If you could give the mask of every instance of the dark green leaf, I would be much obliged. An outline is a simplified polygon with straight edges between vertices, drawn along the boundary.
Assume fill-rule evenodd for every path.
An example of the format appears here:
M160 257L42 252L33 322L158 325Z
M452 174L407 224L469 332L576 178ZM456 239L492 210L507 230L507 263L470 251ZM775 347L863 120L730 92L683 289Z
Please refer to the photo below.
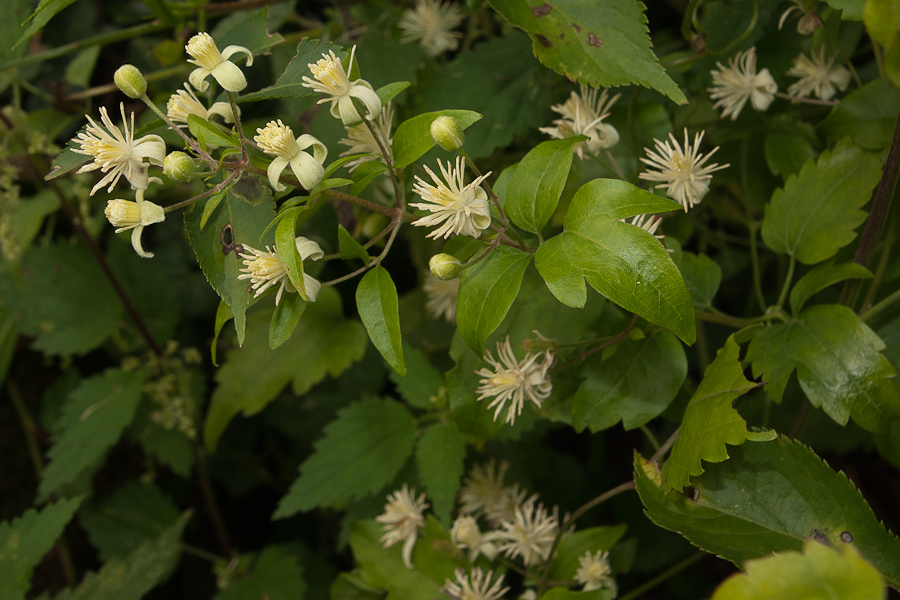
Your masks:
M393 138L393 149L394 163L397 168L402 168L414 162L431 149L435 144L430 132L431 123L439 116L448 116L455 118L463 130L482 118L480 114L466 110L441 110L434 112L424 113L405 121L398 126Z
M215 595L212 600L304 600L307 587L303 578L303 570L296 556L279 546L269 546L262 550L256 558L251 571L247 576L231 582L226 588Z
M211 196L205 203L199 226L201 230L205 227L207 222L226 195L227 194L227 190Z
M399 315L399 303L396 287L387 270L379 265L367 272L358 285L356 293L356 301L359 314L372 342L386 360L396 372L403 376L407 374L403 356Z
M353 179L353 184L351 188L350 193L357 196L370 185L369 184L378 177L388 171L387 167L383 162L372 160L363 163L354 170L352 175Z
M434 600L441 597L441 585L417 569L408 569L403 563L397 546L387 549L383 548L380 539L382 534L380 525L374 521L361 521L354 524L350 538L350 543L354 557L361 570L365 582L372 587L388 590L391 597L406 600ZM423 540L417 544L416 551L422 546Z
M85 88L89 87L90 83L100 50L100 45L87 47L77 53L67 66L65 72L64 77L67 82L73 85Z
M820 126L828 135L831 140L836 141L849 135L855 144L868 150L880 150L889 147L900 106L900 90L886 77L879 77L850 93L842 99Z
M571 168L574 144L583 140L585 136L575 136L570 138L542 142L530 151L520 162L516 171L517 177L513 178L509 185L506 196L505 210L514 224L532 232L539 232L549 221L557 206Z
M233 314L231 308L224 300L220 300L216 314L214 328L214 336L211 345L211 361L214 366L219 366L217 360L217 342L222 329L227 321L233 319Z
M403 399L412 406L423 409L430 409L434 406L431 400L438 392L443 383L443 376L432 364L419 348L405 344L403 351L408 374L405 378L394 371L390 372L390 377L396 386L398 391Z
M4 207L4 218L8 224L5 242L7 246L6 255L12 257L21 256L25 254L39 230L46 216L55 212L60 207L60 200L51 190L47 189L37 193L33 196L20 198L19 202L11 203Z
M464 472L464 461L466 453L466 436L452 424L436 423L427 429L419 440L416 449L419 479L424 486L431 504L432 511L445 528L450 528L451 512L455 505L457 493L460 487L460 480Z
M796 315L800 313L804 305L811 296L832 285L848 279L871 279L874 275L860 264L853 262L843 263L836 265L831 262L817 266L799 280L792 289L790 295L790 302L792 313Z
M315 443L315 451L300 467L301 473L286 496L282 498L273 518L278 519L317 507L339 506L353 499L363 498L376 492L392 480L411 454L416 436L416 424L410 412L400 404L391 400L368 399L353 404L338 412L337 418L324 428L324 436Z
M562 587L553 587L541 596L540 600L613 600L616 594L613 590L607 589L603 589L587 591L577 591Z
M342 259L358 258L362 261L364 265L368 265L371 259L368 253L362 245L354 239L344 227L339 225L338 230L338 236L340 253Z
M89 156L73 152L72 148L78 148L78 145L70 142L54 160L52 167L48 174L45 176L45 180L50 180L56 178L76 169L91 159Z
M815 154L809 138L805 133L795 122L785 121L780 129L769 131L766 135L764 143L764 149L766 161L771 172L776 175L781 175L786 178L799 172L804 164L809 160L815 158Z
M826 0L829 6L842 11L842 20L853 20L858 21L863 19L863 11L866 1L864 0Z
M3 308L2 303L0 303L0 383L5 381L12 358L15 351L18 335L18 330L14 319L9 311Z
M268 54L272 47L283 42L284 38L278 33L270 34L268 30L268 17L269 7L265 7L251 14L239 13L227 17L218 23L212 34L220 51L230 45L237 45L248 49L255 56L263 54ZM241 52L233 56L232 60L243 60L244 56Z
M561 539L556 553L553 558L548 575L554 581L573 580L580 565L579 559L587 552L594 554L599 551L608 551L619 541L626 531L626 525L622 524L610 527L594 527L578 531Z
M306 308L307 302L298 295L292 294L285 294L282 298L280 303L275 308L272 319L270 323L269 338L269 350L275 350L289 339Z
M12 48L14 49L28 39L45 25L55 16L64 9L73 3L76 0L41 0L35 11L24 21L31 23Z
M704 309L711 307L713 298L718 290L722 279L722 271L717 263L704 254L696 254L689 252L683 252L681 262L680 269L695 308Z
M315 63L325 54L334 51L335 55L341 59L345 66L350 53L331 43L303 38L297 47L297 53L288 65L284 72L273 85L254 92L243 95L239 98L239 102L249 102L286 97L303 97L313 95L315 91L302 85L304 76L312 78L312 74L308 68L308 64Z

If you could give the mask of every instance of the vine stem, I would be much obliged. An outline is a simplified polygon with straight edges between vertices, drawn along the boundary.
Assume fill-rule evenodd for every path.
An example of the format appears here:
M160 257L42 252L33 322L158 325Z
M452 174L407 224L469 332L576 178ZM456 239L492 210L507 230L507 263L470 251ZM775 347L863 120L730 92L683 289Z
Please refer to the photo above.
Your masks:
M639 318L637 314L634 314L628 326L620 333L607 341L585 351L570 359L552 370L551 373L555 373L573 364L578 362L591 355L608 347L624 341L628 336Z
M241 148L241 161L242 165L246 165L248 161L247 146L246 140L243 133L242 124L234 98L234 96L232 92L225 90L230 104L235 121L235 125Z
M709 555L703 551L697 551L673 566L641 585L622 596L617 600L633 600L639 597L646 592L678 574L685 569Z
M665 442L659 447L651 458L651 462L658 462L661 457L665 455L668 451L674 444L678 438L680 433L680 427L674 431Z
M202 199L216 194L227 188L233 181L239 178L241 174L241 170L235 170L224 180L212 188L198 195L191 198L166 207L164 209L166 213L188 206Z
M780 310L783 306L787 298L788 292L790 289L796 265L796 258L793 254L790 256L788 269L782 289L776 306Z

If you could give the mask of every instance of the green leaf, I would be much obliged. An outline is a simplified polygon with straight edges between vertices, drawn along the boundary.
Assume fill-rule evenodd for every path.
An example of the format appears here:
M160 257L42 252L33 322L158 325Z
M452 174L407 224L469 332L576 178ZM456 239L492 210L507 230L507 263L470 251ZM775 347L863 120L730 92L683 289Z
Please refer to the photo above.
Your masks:
M768 383L768 392L776 401L780 401L791 373L796 369L800 385L812 405L821 408L838 424L845 426L850 416L862 427L871 431L881 431L888 422L900 416L900 395L890 379L896 375L896 371L881 353L885 346L881 339L864 324L851 309L839 305L816 305L805 310L789 323L772 325L758 334L750 344L746 359L752 361L754 376L764 378Z
M900 110L900 92L887 77L879 77L848 94L832 110L828 117L820 124L820 128L827 132L830 139L836 141L849 135L855 144L868 150L880 150L889 148L897 115Z
M32 21L31 23L12 48L14 49L27 40L51 20L55 16L70 5L76 0L41 0L34 12L24 22Z
M15 350L18 338L18 330L14 319L9 311L3 308L2 301L0 301L0 383L5 381Z
M285 214L281 214L276 229L275 237L277 254L283 264L289 280L291 284L304 301L309 301L305 290L303 262L295 243L296 236L295 232L296 220L300 213L306 210L306 206L290 208Z
M125 558L142 543L159 538L166 530L179 520L180 514L171 498L165 495L156 486L130 481L102 501L89 504L80 512L79 519L93 546L97 549L101 561L105 562L113 558Z
M400 93L411 85L411 82L402 81L400 82L394 82L380 87L376 92L381 102L382 106L385 106Z
M184 215L185 225L190 243L198 259L201 268L209 283L222 299L232 309L239 345L244 342L246 323L245 313L250 301L251 294L247 281L238 279L243 264L237 250L237 245L246 245L260 250L271 243L271 238L264 240L260 238L274 215L274 203L269 192L258 196L251 186L242 186L243 180L233 186L203 228L199 225L204 211L196 205ZM214 201L209 197L203 204ZM242 198L250 198L255 204Z
M173 569L180 559L180 537L191 514L186 513L157 539L145 541L126 558L109 560L97 573L87 573L79 587L73 590L67 590L56 596L54 600L138 600L164 579Z
M587 183L577 191L566 214L564 232L548 240L537 251L534 263L553 294L566 306L583 307L586 297L585 278L595 290L627 310L671 330L688 344L693 343L696 337L693 304L682 277L665 248L651 235L640 228L617 220L641 214L678 210L680 205L647 192L623 181L598 179Z
M818 265L800 279L793 287L790 294L790 303L792 312L795 316L800 313L804 305L811 296L832 285L848 279L870 279L874 276L869 270L857 263L849 262L836 265L831 262Z
M379 265L367 272L358 285L356 293L356 301L359 314L372 342L386 360L396 372L403 376L407 374L403 353L400 328L398 297L396 287L387 270Z
M570 138L542 142L530 151L520 162L516 171L517 175L509 184L506 199L505 209L509 217L517 226L532 232L539 232L549 221L557 206L571 168L574 144L584 140L584 136L575 136Z
M4 207L4 219L7 219L6 237L4 243L8 249L6 255L14 257L24 255L30 246L44 221L45 217L57 211L60 206L60 199L48 188L32 196L21 198L17 203L12 203Z
M100 50L100 45L87 47L77 53L67 66L65 70L64 77L67 82L73 85L85 88L89 87L90 83Z
M31 585L32 570L46 553L51 549L78 508L82 498L62 500L54 504L49 505L39 512L35 509L29 509L21 516L10 521L0 522L0 597L4 600L23 600Z
M739 445L748 440L758 442L772 440L776 435L774 431L755 433L747 431L747 423L732 406L733 401L757 386L745 379L739 357L739 348L731 335L706 371L704 377L687 406L678 437L662 471L663 486L666 490L675 489L681 491L689 482L691 477L703 473L702 460L713 463L725 461L729 456L725 445Z
M434 407L431 401L432 397L438 394L440 388L443 384L444 379L442 373L436 369L421 350L415 347L404 344L403 351L408 373L406 377L401 376L395 371L391 371L389 375L393 383L397 386L397 390L403 399L409 404L417 408L430 409Z
M393 138L393 149L394 161L396 168L402 168L414 162L436 145L430 134L430 128L433 121L440 116L449 116L455 118L460 126L464 130L482 118L482 115L472 111L464 110L442 110L434 112L424 113L405 121L398 126Z
M616 595L614 591L609 589L605 589L586 591L577 591L562 587L553 587L541 596L540 600L613 600Z
M589 358L581 370L585 377L572 400L572 425L580 432L587 426L593 433L611 427L621 420L626 431L641 426L662 413L675 398L685 379L687 372L687 360L681 344L671 332L661 331L641 340L627 340L619 344L615 353L605 360L598 353Z
M219 193L212 195L205 203L200 222L200 229L202 230L206 225L209 219L214 213L216 209L227 194L227 190L226 190Z
M227 321L233 319L233 314L230 306L222 300L220 300L215 317L214 332L214 336L211 345L211 361L213 365L218 367L217 356L217 342L222 329Z
M235 45L245 47L255 56L263 54L268 54L272 47L285 41L279 33L270 34L268 30L268 17L269 7L265 7L251 14L244 12L234 14L220 21L212 33L217 45L221 50L230 45ZM241 52L232 57L232 60L242 60L244 56Z
M63 431L48 452L48 465L43 471L38 493L39 499L45 499L51 494L102 459L103 455L117 442L133 418L140 399L143 380L141 374L110 368L103 373L82 381L78 388L71 393L62 411L57 427Z
M499 327L517 295L526 269L533 258L529 254L508 246L497 246L481 261L463 271L460 282L456 316L459 332L465 342L477 355L482 356L488 336Z
M359 196L360 193L367 188L369 184L381 175L387 172L388 168L384 163L374 160L370 160L359 165L352 173L353 183L350 192L353 195Z
M230 351L223 366L216 372L217 387L214 391L204 427L204 439L207 449L212 452L231 419L241 411L246 417L260 412L291 382L294 395L303 395L329 374L335 378L363 357L367 344L365 331L358 322L343 319L339 296L332 288L322 288L316 302L307 305L306 316L297 326L294 335L275 350L268 351L268 329L265 324L272 317L269 312L257 312L251 318L244 346Z
M270 323L269 336L269 350L274 350L287 341L291 336L306 308L307 302L298 295L292 294L285 294L282 298L280 303L276 306Z
M786 178L799 172L804 164L810 159L815 159L815 154L811 142L816 140L811 126L804 126L795 121L785 119L779 122L779 129L770 131L765 135L764 146L765 158L770 171L776 175L781 175Z
M826 0L827 4L831 7L842 11L841 20L850 20L859 21L863 19L863 13L866 0Z
M695 308L700 309L710 308L714 297L720 286L723 272L717 263L704 254L696 254L689 252L683 252L680 269Z
M900 5L894 0L867 0L863 12L863 18L867 31L872 38L886 48L891 46L900 28Z
M215 595L212 600L304 600L307 588L303 578L303 570L297 557L286 549L278 546L270 546L263 549L256 558L251 573L244 577L230 582L226 588Z
M75 144L70 141L68 144L55 159L50 170L44 179L49 181L72 171L92 159L88 156L74 152L71 148L79 148L79 145Z
M560 581L565 580L574 580L575 575L580 566L579 558L587 552L593 554L599 551L608 551L619 541L628 527L624 524L609 527L594 527L578 531L562 538L550 566L548 577L552 580Z
M552 5L539 0L490 0L491 6L513 25L526 31L532 37L534 53L544 65L574 81L592 87L610 87L634 84L652 88L667 96L677 104L686 104L687 100L679 88L666 73L653 52L643 4L636 0L597 0L588 4L577 0L555 0Z
M209 145L221 147L240 147L240 142L233 136L224 132L212 123L195 115L192 114L188 116L188 124L190 132L197 140L205 151Z
M287 97L299 98L316 94L313 90L302 85L304 76L312 78L312 74L308 68L308 64L315 63L325 54L332 50L345 64L350 54L339 46L330 43L303 38L298 45L296 54L274 85L262 89L256 92L246 94L239 97L238 102L249 102Z
M883 579L878 571L863 559L853 546L846 546L841 552L815 541L808 541L804 544L802 553L788 552L748 561L743 565L744 573L734 574L716 589L711 600L742 600L765 597L769 600L794 600L802 598L827 600L833 598L844 600L870 600L887 598L887 592Z
M365 497L378 491L392 480L411 454L416 436L416 425L413 417L405 407L392 400L368 399L354 403L338 412L337 418L324 428L324 436L315 443L315 451L300 467L301 473L286 496L282 498L273 518L278 519L317 507L338 506L351 500Z
M371 260L371 258L363 246L353 238L350 234L343 226L338 225L338 234L340 254L342 259L358 258L362 261L364 265L368 265Z
M790 177L784 187L776 190L765 210L762 231L763 241L775 251L790 254L805 264L814 264L830 258L855 238L854 229L865 220L866 213L859 209L869 200L871 193L881 176L881 161L878 154L865 151L855 146L848 140L842 140L831 152L823 151L816 163L808 161L797 176Z
M464 472L464 461L466 453L466 436L452 424L436 423L427 429L418 442L416 451L419 479L424 486L431 504L432 511L445 528L450 528L451 512L455 505L457 493L460 487L460 480Z
M790 550L799 551L805 542L811 539L841 550L852 543L864 558L880 570L893 587L900 585L900 540L884 528L846 474L834 471L809 449L782 436L777 440L765 443L747 444L733 448L730 460L709 466L704 474L691 481L695 491L689 498L675 492L663 493L660 489L660 474L656 465L637 457L635 467L635 483L647 514L657 525L680 533L698 547L738 564L748 560Z

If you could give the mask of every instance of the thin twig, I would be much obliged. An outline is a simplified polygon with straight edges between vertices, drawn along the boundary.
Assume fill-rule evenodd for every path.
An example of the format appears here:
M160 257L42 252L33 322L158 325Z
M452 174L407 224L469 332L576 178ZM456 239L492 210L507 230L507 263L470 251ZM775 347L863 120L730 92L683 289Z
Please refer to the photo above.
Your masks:
M599 345L584 351L566 362L552 369L551 373L557 372L573 364L578 362L591 355L606 348L624 341L628 336L639 318L637 314L634 314L629 324L624 330L614 337Z
M201 491L204 499L209 517L215 531L218 543L223 554L229 558L233 557L233 552L231 542L216 501L206 465L206 456L195 441L191 441L192 448Z

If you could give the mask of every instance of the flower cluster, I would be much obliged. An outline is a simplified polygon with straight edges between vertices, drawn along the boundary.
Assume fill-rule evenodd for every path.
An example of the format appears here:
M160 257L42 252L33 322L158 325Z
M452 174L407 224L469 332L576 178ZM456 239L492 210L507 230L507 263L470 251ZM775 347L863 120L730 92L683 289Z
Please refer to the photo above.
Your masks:
M525 400L530 400L540 409L543 400L549 396L552 390L552 385L548 373L554 359L553 353L549 350L543 353L543 357L539 354L527 354L521 362L516 359L507 335L506 340L497 344L498 359L494 359L490 351L486 352L486 361L491 368L483 368L475 372L482 378L478 390L479 400L494 397L487 409L495 408L494 421L510 400L505 423L514 424L515 420L521 413Z

